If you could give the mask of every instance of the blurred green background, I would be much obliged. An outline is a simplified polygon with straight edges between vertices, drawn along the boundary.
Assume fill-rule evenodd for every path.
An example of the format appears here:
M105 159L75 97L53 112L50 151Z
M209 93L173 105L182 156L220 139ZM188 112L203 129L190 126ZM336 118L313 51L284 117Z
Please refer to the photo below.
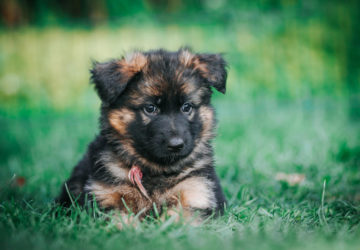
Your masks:
M85 0L77 1L6 0L1 2L2 18L2 27L0 35L0 90L1 104L10 105L45 105L62 109L87 104L89 96L93 95L88 85L90 63L91 59L102 60L119 56L131 49L152 49L161 47L174 50L184 45L190 45L195 51L223 52L230 65L229 83L229 94L239 100L251 99L255 96L266 94L281 98L296 99L317 96L342 96L352 94L355 100L359 90L360 72L360 32L359 23L360 18L358 1L323 1L267 0L245 1L223 0L179 0L89 1Z
M235 249L240 246L255 249L315 248L320 249L357 249L360 243L360 3L355 0L344 1L336 0L252 0L241 1L229 0L121 0L77 0L2 0L0 4L1 15L0 38L0 194L0 245L6 249L25 248L99 248L111 249L118 245L136 249L170 247L174 248L215 249L224 246ZM100 61L119 57L129 50L166 48L174 51L185 45L191 46L196 52L222 52L229 64L229 75L226 95L215 93L213 99L219 122L218 136L215 141L216 166L230 206L222 219L198 230L166 223L151 223L143 228L119 233L105 220L92 220L91 214L76 214L71 217L55 216L51 203L62 183L85 151L87 145L97 132L99 100L89 82L91 59ZM298 180L291 180L290 175L296 176Z

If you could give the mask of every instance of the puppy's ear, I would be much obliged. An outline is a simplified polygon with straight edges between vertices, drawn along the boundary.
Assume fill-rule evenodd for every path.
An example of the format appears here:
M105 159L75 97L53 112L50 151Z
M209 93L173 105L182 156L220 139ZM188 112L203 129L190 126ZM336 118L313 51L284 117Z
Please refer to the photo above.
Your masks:
M227 63L220 54L192 54L189 49L183 49L179 51L179 56L184 65L192 68L199 73L201 77L205 80L205 82L219 91L219 92L224 93L226 92L226 85L227 73L226 69Z
M95 88L99 96L104 103L110 104L116 100L125 89L129 81L138 73L145 67L147 60L146 56L138 51L134 53L124 57L119 60L113 60L103 63L94 62L93 67L91 71L91 81L95 84Z

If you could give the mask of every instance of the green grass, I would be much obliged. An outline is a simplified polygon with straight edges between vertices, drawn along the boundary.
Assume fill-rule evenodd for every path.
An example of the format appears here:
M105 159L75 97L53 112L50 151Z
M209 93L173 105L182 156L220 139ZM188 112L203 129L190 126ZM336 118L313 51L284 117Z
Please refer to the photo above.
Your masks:
M349 114L359 112L358 106L351 106L346 80L350 77L348 35L353 33L348 26L334 25L319 18L290 17L265 12L249 17L241 17L226 25L195 24L187 25L148 23L144 25L129 22L118 27L97 27L91 30L55 28L20 28L16 30L0 30L0 249L151 249L155 248L186 249L359 249L360 241L360 136L359 123ZM119 231L111 219L96 209L86 212L74 207L69 217L52 203L62 184L97 132L99 100L88 84L91 59L102 60L120 56L123 52L133 48L152 49L162 47L173 50L183 45L189 45L200 52L224 52L230 66L227 95L215 94L214 99L219 122L218 136L215 141L216 165L229 205L224 216L197 228L169 221L161 222L155 219L143 223L137 228L129 228ZM305 175L305 182L291 186L288 182L276 180L278 173ZM23 186L16 184L20 177L26 178ZM359 93L353 92L351 98L357 98ZM360 79L354 70L353 79Z
M357 124L348 120L347 101L341 98L325 99L312 99L301 101L279 101L270 98L244 103L228 101L225 96L215 102L220 123L216 143L217 169L229 203L225 215L200 227L193 227L169 221L161 222L156 219L142 223L139 228L129 228L119 231L114 222L97 210L87 212L74 208L70 216L52 205L52 199L58 193L61 183L69 174L74 164L79 160L87 145L97 131L97 111L81 112L77 110L62 112L49 109L35 109L2 110L0 117L1 128L7 133L1 133L1 164L0 243L3 249L80 249L149 249L158 248L181 249L236 249L240 248L257 249L358 249L360 242L360 132ZM305 174L306 178L303 183L293 186L275 179L277 172ZM15 184L15 175L25 177L26 183L21 187Z

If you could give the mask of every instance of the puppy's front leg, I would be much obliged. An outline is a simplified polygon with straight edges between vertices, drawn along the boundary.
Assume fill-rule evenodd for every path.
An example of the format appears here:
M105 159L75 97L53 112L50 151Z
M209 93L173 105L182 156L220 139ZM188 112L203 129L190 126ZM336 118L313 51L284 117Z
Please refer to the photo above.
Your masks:
M115 209L128 214L128 210L136 214L142 210L151 208L151 203L140 193L138 189L132 186L126 184L118 185L111 185L107 184L97 181L92 181L85 186L85 190L92 196L94 197L101 208L105 209Z
M168 210L168 215L173 216L178 216L179 211L181 211L185 221L190 222L194 225L198 225L201 223L204 216L209 215L216 210L216 199L214 191L214 185L212 181L204 177L194 176L186 179L175 186L171 191L172 197L178 197L178 206L172 208Z

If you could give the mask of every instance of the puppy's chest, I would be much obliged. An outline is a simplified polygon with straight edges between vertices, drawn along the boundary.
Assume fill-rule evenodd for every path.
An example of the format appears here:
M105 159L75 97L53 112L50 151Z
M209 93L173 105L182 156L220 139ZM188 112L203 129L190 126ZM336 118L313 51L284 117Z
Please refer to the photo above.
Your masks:
M205 177L197 176L190 176L181 179L161 177L153 178L147 177L145 176L142 183L148 194L148 197L145 196L138 186L131 183L116 184L106 184L95 180L91 181L87 187L87 191L94 196L101 207L114 209L125 210L129 208L135 213L145 209L145 211L153 208L153 204L160 206L165 205L169 207L176 206L197 208L204 209L210 208L215 206L215 199L213 191L213 183Z
M151 176L144 176L142 179L142 183L144 187L148 192L151 195L155 193L165 193L169 190L170 190L176 185L182 181L182 178L178 177L179 176L174 177L156 176L157 177Z

